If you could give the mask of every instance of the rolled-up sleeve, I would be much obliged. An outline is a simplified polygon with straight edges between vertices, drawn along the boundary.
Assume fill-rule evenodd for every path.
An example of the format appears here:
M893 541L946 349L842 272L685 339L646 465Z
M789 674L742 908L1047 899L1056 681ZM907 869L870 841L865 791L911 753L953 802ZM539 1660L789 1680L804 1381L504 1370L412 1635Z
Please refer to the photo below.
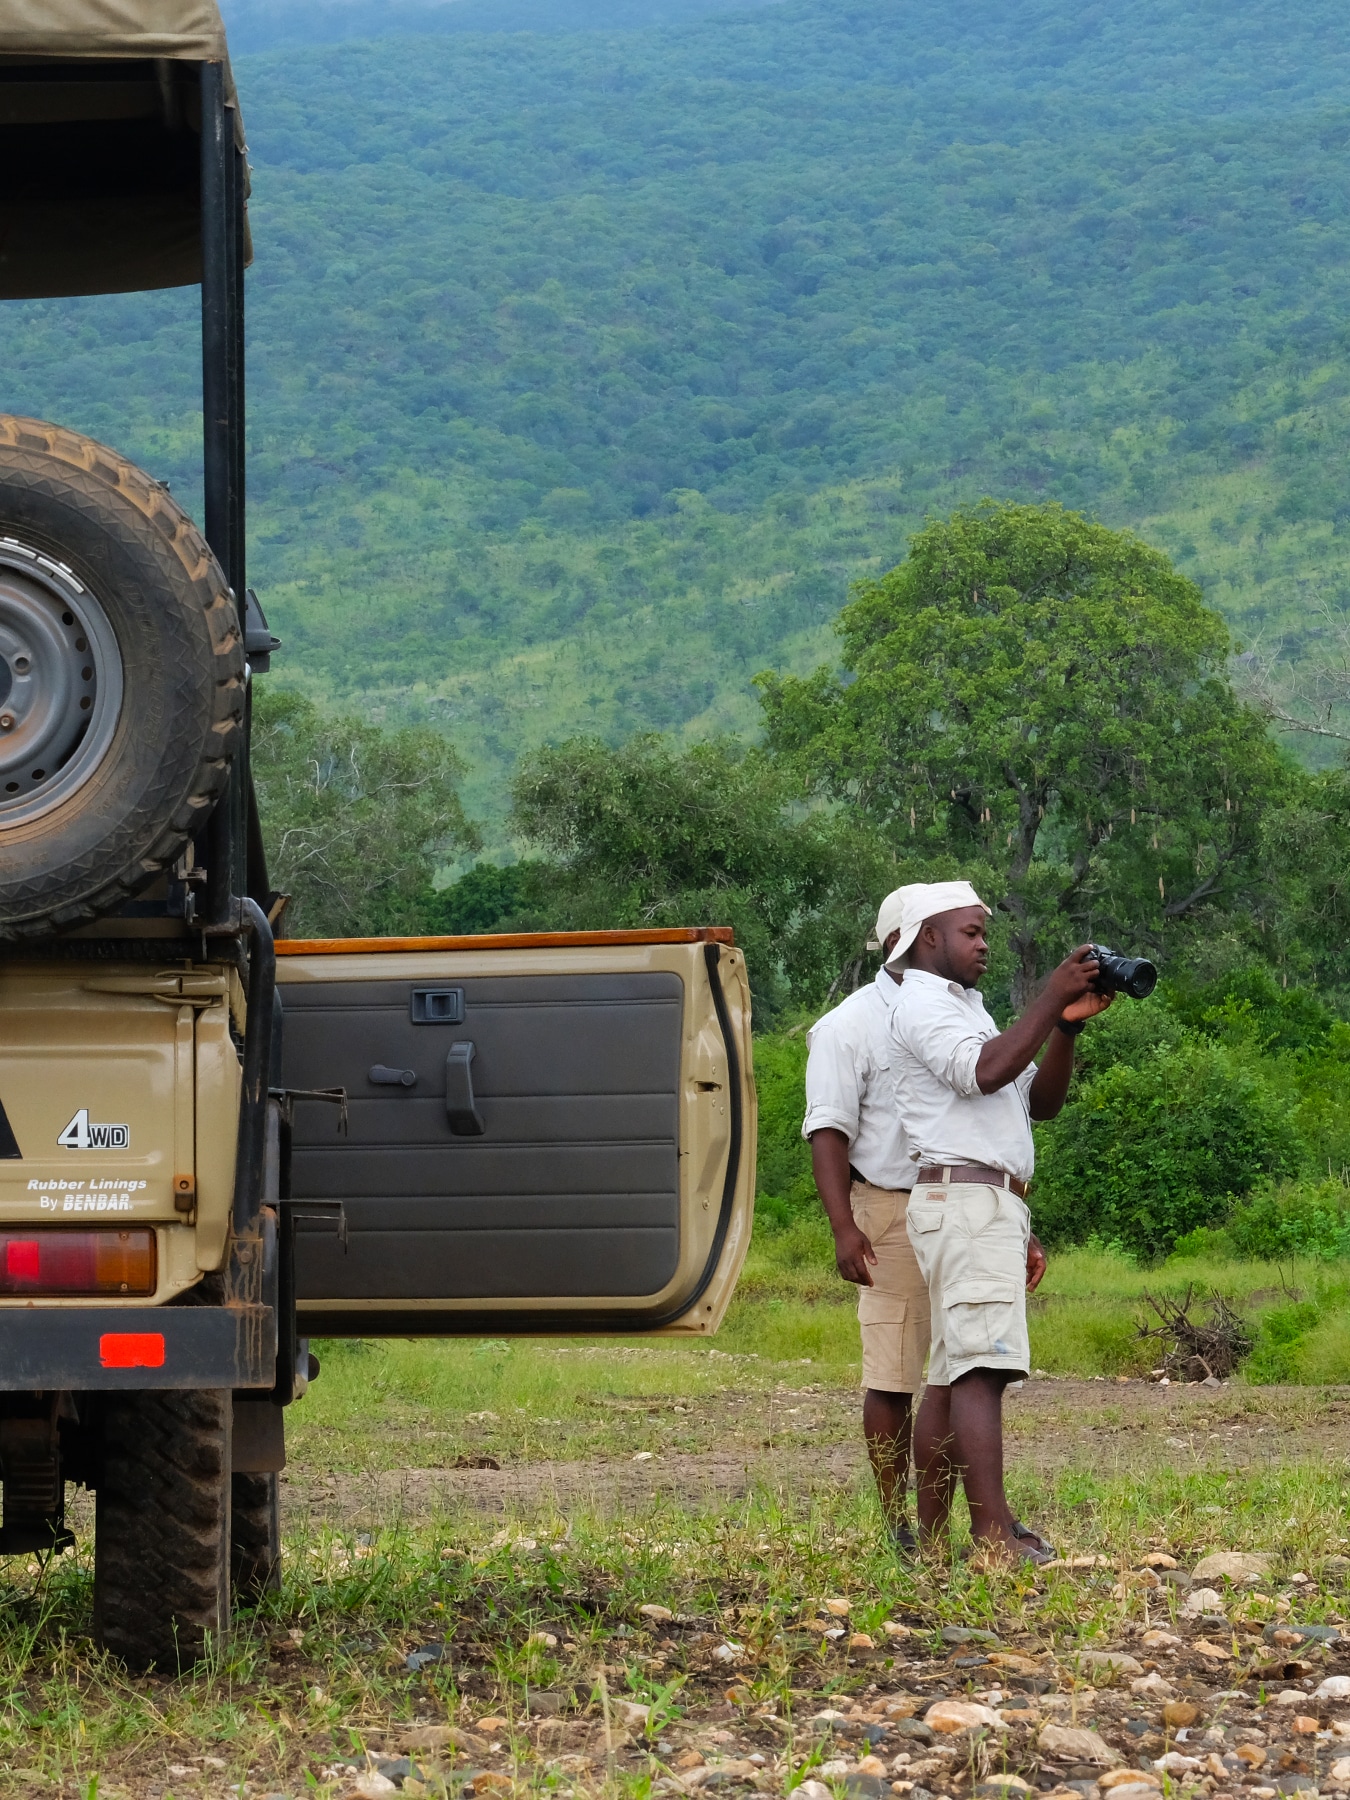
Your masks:
M841 1131L852 1145L858 1133L864 1072L859 1066L860 1059L857 1047L844 1041L836 1027L827 1022L811 1034L805 1081L807 1107L801 1135L808 1140L819 1129L831 1128Z
M892 1033L899 1045L960 1096L968 1098L979 1094L976 1070L986 1038L973 1028L969 1010L954 997L940 991L924 992L924 1005L903 1016L897 1013L892 1023Z

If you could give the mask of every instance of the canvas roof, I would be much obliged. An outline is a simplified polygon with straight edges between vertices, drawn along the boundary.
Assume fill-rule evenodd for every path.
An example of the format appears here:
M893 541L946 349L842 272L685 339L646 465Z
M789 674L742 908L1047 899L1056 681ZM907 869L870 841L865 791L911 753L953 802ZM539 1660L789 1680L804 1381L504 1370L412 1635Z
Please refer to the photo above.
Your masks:
M196 61L221 60L227 55L224 27L215 0L6 0L0 15L0 55L33 57L160 58Z
M244 138L222 21L215 0L2 0L0 7L0 157L8 173L0 195L0 299L127 291L181 285L200 278L199 157L200 112L197 64L222 61L236 144L243 149Z

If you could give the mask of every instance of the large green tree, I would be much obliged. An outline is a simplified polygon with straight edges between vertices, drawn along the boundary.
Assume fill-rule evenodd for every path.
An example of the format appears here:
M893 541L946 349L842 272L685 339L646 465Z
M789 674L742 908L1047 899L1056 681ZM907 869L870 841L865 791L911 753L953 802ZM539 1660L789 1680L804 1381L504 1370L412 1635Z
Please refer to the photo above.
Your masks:
M1224 670L1231 647L1224 623L1159 551L1058 506L986 502L931 524L916 535L902 564L860 588L839 619L844 672L760 679L769 746L819 794L846 803L898 848L950 857L989 872L990 897L1007 917L1014 959L1012 999L1018 1003L1071 940L1092 935L1163 950L1207 914L1243 903L1264 880L1259 855L1263 817L1287 786L1287 771L1258 711L1236 698Z
M514 784L516 829L555 859L547 906L551 923L576 927L730 924L745 950L758 1003L769 1012L790 999L814 999L860 979L865 941L879 896L908 874L896 866L879 833L830 806L804 806L798 778L765 753L724 739L681 750L657 735L641 735L616 749L596 739L577 738L527 757Z
M465 815L457 792L463 766L444 736L429 727L388 730L350 717L326 714L298 693L263 691L255 699L251 761L273 885L292 896L284 924L288 934L309 936L378 934L423 930L432 877L438 863L478 846L478 832Z

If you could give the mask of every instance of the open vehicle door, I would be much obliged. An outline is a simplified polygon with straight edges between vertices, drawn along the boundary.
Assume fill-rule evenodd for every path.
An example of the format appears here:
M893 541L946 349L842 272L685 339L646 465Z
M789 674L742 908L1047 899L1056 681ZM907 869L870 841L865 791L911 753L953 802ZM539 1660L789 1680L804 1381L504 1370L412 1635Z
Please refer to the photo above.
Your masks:
M291 1188L298 1329L318 1335L715 1331L748 1249L754 1193L755 1099L751 1073L750 998L743 957L723 928L412 940L281 941L277 947L283 1026L283 1072L292 1124ZM335 1105L307 1096L338 1088L346 1093L346 1129Z

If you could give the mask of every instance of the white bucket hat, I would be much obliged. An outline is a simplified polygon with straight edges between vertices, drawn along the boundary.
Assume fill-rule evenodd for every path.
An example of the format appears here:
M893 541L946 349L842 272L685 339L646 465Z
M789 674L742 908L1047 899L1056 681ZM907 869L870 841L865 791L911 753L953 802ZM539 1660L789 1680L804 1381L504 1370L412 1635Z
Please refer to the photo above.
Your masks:
M915 883L898 888L887 895L880 905L876 927L876 939L882 947L891 934L899 929L900 935L887 961L892 964L909 951L924 921L945 912L972 906L981 906L987 916L990 912L969 881L959 880L931 884Z

